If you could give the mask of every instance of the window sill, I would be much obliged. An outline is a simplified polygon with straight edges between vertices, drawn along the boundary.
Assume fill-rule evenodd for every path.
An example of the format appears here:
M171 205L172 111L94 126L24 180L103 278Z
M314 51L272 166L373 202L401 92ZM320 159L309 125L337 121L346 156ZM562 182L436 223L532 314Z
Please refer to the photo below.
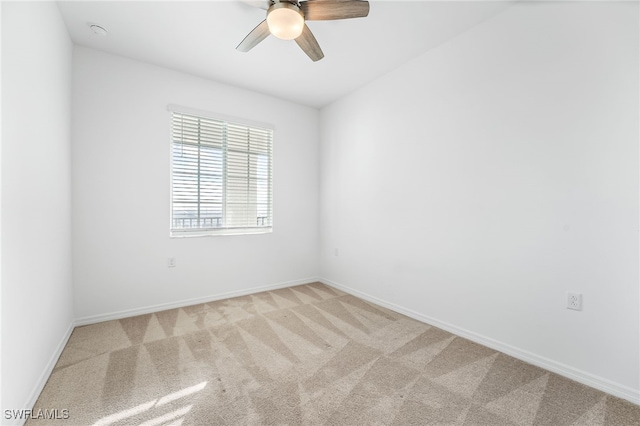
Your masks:
M261 227L259 228L224 229L198 230L170 230L170 238L181 238L204 237L238 235L251 235L273 233L273 227Z

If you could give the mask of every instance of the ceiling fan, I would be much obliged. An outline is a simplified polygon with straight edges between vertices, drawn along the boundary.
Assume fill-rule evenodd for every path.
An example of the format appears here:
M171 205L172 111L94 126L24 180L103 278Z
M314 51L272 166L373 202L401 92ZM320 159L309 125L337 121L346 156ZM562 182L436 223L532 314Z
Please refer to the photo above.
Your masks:
M235 49L246 53L271 34L278 38L286 40L295 40L300 47L314 62L322 59L324 55L317 41L305 22L315 20L332 20L365 17L369 14L369 1L359 0L268 0L264 1L245 1L245 3L267 10L267 17L248 34Z

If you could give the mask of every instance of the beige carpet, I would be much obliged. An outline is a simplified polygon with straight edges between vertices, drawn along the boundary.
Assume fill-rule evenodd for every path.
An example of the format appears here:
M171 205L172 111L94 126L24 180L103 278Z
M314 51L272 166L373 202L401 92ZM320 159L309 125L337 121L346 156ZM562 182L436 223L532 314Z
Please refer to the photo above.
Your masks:
M76 328L34 408L68 410L69 420L60 420L58 424L95 425L283 425L517 425L640 425L640 407L469 341L318 283L310 284ZM52 421L30 420L29 425L48 424Z

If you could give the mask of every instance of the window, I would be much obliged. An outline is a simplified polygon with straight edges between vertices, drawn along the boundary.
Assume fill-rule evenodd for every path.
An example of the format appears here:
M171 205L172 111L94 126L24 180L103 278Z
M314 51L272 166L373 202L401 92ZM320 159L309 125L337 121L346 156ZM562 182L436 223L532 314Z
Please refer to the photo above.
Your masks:
M272 231L272 149L273 133L272 129L234 123L184 112L172 111L171 182L171 236L263 233Z

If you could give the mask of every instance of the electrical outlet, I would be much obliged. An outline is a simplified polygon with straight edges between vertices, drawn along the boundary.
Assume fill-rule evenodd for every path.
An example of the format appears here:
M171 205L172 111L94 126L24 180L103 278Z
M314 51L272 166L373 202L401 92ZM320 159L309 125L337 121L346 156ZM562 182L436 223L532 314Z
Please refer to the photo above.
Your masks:
M171 257L167 258L167 265L169 268L173 268L176 267L176 258L174 257Z
M578 293L571 292L567 292L567 309L569 309L581 311L582 309L582 294Z

